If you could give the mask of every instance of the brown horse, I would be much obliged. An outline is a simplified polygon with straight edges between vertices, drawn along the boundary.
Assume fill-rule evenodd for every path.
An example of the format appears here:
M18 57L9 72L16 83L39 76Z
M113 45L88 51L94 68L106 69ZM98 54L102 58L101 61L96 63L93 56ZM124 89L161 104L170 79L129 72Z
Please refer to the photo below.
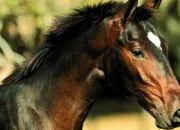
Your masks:
M134 0L134 8L136 8L129 17L130 23L126 27L117 40L115 46L111 49L110 56L104 60L104 71L110 83L119 95L123 94L125 96L137 103L150 113L156 120L156 125L160 128L167 129L171 129L175 127L180 126L180 87L174 75L169 63L168 58L168 46L166 41L161 37L153 26L147 20L152 17L154 10L158 8L162 0L148 0L144 5L140 7L136 7L136 3Z
M77 9L74 13L59 19L51 31L46 35L43 45L37 53L27 65L17 70L4 80L4 82L0 89L0 129L4 130L76 130L81 129L82 125L91 105L94 101L99 92L98 87L92 89L92 84L98 79L104 79L104 74L102 71L98 70L103 60L113 46L118 36L124 29L129 13L133 9L129 3L125 4L117 2L109 2L102 4L103 3L93 6L88 6L81 9Z
M153 12L159 5L160 1L155 1L150 0L141 7L136 7L137 1L133 0L125 4L117 2L110 2L91 7L89 6L81 9L70 15L59 20L53 30L45 37L44 44L32 60L24 67L16 71L6 79L0 89L0 129L5 130L70 130L80 130L87 115L95 100L106 84L108 80L119 94L123 94L131 98L141 105L156 118L157 124L160 128L172 128L179 125L179 114L178 110L180 105L178 100L179 86L172 72L167 60L167 46L162 38L158 34L149 22L144 21L151 17ZM121 83L125 83L123 88L119 87ZM102 71L96 68L102 68L105 72ZM106 77L104 81L104 73Z

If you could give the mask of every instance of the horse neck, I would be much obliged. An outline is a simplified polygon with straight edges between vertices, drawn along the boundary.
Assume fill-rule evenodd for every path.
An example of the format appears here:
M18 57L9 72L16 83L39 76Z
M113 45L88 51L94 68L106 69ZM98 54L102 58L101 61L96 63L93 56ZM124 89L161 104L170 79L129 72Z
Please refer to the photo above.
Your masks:
M79 58L75 65L73 67L61 74L56 77L52 76L48 84L49 84L48 88L44 92L43 98L44 96L47 101L47 107L50 118L51 117L54 129L55 130L60 128L66 130L77 130L83 123L96 98L101 90L100 86L93 87L95 82L96 75L91 74L95 68L99 68L101 64L103 58L103 54L94 58L92 58L87 52L83 52L79 55L78 59Z
M53 126L55 130L60 128L65 130L79 130L83 123L86 117L99 93L102 89L101 86L96 85L95 84L96 79L97 78L92 75L90 73L84 81L77 81L74 77L78 76L76 74L76 70L72 70L72 71L52 81L51 84L52 89L51 100L52 100L49 109L49 115L50 113L52 120L53 118ZM96 86L95 88L94 85Z
M97 42L92 42L91 45L87 44L78 45L79 40L72 42L72 45L66 43L65 47L60 50L56 49L56 52L54 52L46 59L46 63L43 64L36 73L38 75L34 75L32 79L34 79L37 77L46 82L43 86L44 86L42 95L45 101L47 111L52 120L52 124L55 130L60 128L64 130L74 130L79 129L87 115L98 94L101 89L97 87L93 87L95 80L87 77L97 77L91 74L95 68L99 68L103 59L107 46L105 45L95 47L96 44L106 43L101 40L105 38L103 36L97 40L94 40ZM42 75L45 72L49 72L50 76ZM96 48L95 50L91 48ZM63 52L60 51L63 50Z

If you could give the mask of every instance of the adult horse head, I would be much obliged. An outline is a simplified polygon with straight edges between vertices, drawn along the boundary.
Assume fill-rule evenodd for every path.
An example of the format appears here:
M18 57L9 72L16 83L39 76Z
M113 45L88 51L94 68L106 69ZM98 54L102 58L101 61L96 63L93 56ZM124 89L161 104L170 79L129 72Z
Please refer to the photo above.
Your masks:
M174 75L168 60L168 49L167 42L161 37L153 26L147 20L151 17L154 12L154 10L158 8L162 0L149 0L142 6L136 8L132 14L129 19L129 23L126 27L124 31L117 40L115 47L111 51L109 58L105 60L105 70L110 82L116 91L131 99L136 102L152 115L156 120L156 125L160 128L166 129L170 129L175 127L180 126L180 87ZM136 7L137 1L132 1L129 2ZM123 87L119 87L119 83L123 83Z

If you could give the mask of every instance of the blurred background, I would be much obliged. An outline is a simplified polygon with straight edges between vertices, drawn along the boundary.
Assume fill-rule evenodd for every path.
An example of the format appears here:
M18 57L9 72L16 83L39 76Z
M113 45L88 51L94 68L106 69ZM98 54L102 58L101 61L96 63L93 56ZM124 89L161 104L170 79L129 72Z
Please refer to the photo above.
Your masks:
M5 77L17 66L22 63L26 60L30 59L37 49L40 44L42 37L50 26L55 16L64 15L71 11L74 8L89 4L94 4L100 2L100 0L0 0L0 67L0 82ZM84 130L157 130L152 117L135 104L131 103L131 102L124 99L117 99L113 91L109 88L107 88L102 96L98 100L89 115L86 121L84 126ZM158 20L152 20L154 25L162 36L168 41L169 47L169 56L170 62L175 73L175 74L180 82L180 42L179 44L180 36L180 0L163 0L157 16ZM143 4L144 0L139 0L139 4Z

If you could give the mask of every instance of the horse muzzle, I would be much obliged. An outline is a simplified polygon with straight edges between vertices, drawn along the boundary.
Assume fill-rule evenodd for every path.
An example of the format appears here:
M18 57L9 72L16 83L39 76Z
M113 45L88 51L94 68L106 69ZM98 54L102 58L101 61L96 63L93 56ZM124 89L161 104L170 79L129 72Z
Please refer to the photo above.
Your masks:
M158 114L156 116L156 122L155 123L158 128L165 129L171 129L174 127L172 127L170 119L168 119L167 114L166 114L163 112L158 112Z
M180 126L180 106L178 105L180 101L180 100L174 100L176 101L172 101L169 107L167 108L164 106L162 106L156 111L157 113L155 117L156 121L156 125L158 128L165 129L172 129Z
M170 119L168 119L167 114L163 113L164 112L159 112L156 116L156 122L155 123L158 128L165 129L172 129L180 126L180 109L178 109L174 114L172 118Z
M148 99L147 98L143 96L143 99L147 99L147 100L143 100L143 102L139 102L139 106L140 105L146 110L155 118L156 122L157 123L155 123L158 128L165 129L172 129L178 127L180 127L180 98L178 93L171 92L168 91L165 95L166 96L162 96L162 98L157 97L155 100L151 99ZM152 95L148 97L153 97ZM151 102L147 102L150 101L151 100ZM175 91L177 92L177 90ZM142 98L142 95L141 96Z

